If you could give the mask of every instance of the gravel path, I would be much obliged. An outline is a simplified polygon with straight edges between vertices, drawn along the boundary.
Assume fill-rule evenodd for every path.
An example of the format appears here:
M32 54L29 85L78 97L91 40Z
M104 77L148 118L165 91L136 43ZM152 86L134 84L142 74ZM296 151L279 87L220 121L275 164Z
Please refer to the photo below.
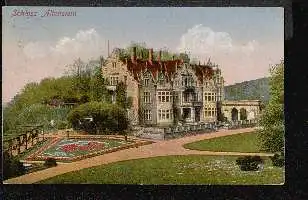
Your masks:
M269 156L274 154L262 153L251 153L229 152L221 152L201 151L185 149L182 145L193 142L201 140L230 135L253 131L255 128L244 128L246 129L228 130L220 130L217 132L200 135L186 137L167 141L158 141L152 144L123 150L94 157L78 161L66 164L59 164L58 166L40 171L35 172L18 177L14 178L4 181L5 184L30 184L62 174L69 172L110 163L127 160L154 157L160 156L177 155L191 155L195 154L202 155L252 155Z

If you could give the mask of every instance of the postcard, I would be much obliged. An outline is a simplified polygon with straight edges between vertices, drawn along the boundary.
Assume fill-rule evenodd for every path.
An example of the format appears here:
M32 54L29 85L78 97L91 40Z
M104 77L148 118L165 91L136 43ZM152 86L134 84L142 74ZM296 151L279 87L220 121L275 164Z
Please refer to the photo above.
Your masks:
M4 167L4 184L92 183L97 184L154 184L239 185L284 185L285 174L284 163L284 19L284 8L266 7L182 8L176 7L154 8L130 8L110 7L100 8L58 7L3 7L2 41L3 77L2 87Z

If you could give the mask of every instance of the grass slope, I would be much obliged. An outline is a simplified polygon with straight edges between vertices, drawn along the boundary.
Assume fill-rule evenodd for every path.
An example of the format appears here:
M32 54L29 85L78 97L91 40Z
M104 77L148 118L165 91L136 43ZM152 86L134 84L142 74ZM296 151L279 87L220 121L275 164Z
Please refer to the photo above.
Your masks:
M251 153L260 152L260 148L258 140L258 135L255 131L250 133L242 133L234 135L204 140L187 144L184 145L184 148L196 150L212 151L225 152L246 152Z
M46 184L65 184L70 183L79 184L83 183L84 184L245 184L249 185L262 184L280 184L284 182L284 169L282 168L273 167L270 160L266 159L265 162L264 170L260 172L245 172L241 171L235 162L237 157L229 156L214 156L191 155L187 156L170 156L124 161L96 167L84 169L79 171L71 172L61 175L39 182L37 183Z

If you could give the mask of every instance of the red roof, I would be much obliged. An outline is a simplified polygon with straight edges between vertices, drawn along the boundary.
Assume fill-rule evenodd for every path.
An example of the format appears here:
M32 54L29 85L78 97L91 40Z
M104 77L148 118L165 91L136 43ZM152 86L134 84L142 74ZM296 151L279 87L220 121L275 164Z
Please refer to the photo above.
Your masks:
M183 60L178 60L158 61L154 61L137 59L134 63L130 58L123 62L127 62L127 69L131 72L134 77L135 80L139 82L138 75L141 71L143 72L147 69L151 72L155 80L156 78L157 80L158 72L160 72L161 71L168 76L169 81L170 77L175 73L176 69L176 65L180 65L183 64ZM211 67L204 65L193 65L193 69L194 68L199 79L202 83L202 76L212 76L213 74L213 70Z

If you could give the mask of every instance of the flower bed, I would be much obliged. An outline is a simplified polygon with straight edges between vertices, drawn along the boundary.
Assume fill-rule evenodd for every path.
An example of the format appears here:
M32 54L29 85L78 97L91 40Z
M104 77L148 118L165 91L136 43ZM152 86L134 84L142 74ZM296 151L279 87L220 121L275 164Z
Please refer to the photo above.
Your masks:
M142 141L130 140L126 141L122 139L113 137L109 139L105 137L95 137L87 138L79 137L77 138L66 139L62 138L55 138L47 145L41 148L37 151L26 158L26 160L45 160L49 158L53 158L59 161L74 161L98 155L105 153L108 153L124 149L152 143L148 141Z

